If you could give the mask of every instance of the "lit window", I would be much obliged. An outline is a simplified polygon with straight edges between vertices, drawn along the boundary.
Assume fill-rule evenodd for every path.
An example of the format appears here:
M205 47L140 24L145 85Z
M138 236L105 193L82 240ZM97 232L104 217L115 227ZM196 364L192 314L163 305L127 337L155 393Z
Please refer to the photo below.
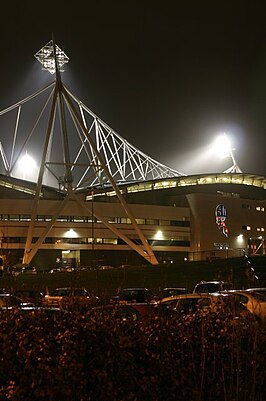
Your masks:
M124 224L131 224L131 222L130 218L124 218L122 217L121 219L121 223Z
M145 219L141 218L136 218L135 221L136 219L136 223L141 225L145 224Z
M250 231L251 230L251 226L247 225L248 226L242 226L242 229L245 230Z
M111 244L116 245L117 243L117 239L109 238L104 238L103 240L103 244Z
M116 223L116 218L114 217L108 217L107 220L108 218L108 223Z

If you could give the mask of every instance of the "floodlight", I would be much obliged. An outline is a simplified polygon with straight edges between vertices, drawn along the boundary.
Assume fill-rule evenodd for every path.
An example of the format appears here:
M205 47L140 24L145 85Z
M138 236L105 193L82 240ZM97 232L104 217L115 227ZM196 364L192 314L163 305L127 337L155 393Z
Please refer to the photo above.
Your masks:
M21 170L25 173L30 173L36 167L36 163L34 159L26 152L26 153L19 161L19 166Z
M242 173L241 169L239 167L236 162L235 158L233 154L233 149L231 145L230 141L225 133L223 133L223 134L219 136L214 144L213 149L215 152L217 154L222 158L230 157L232 161L233 165L228 169L223 172L225 173Z
M17 169L18 175L20 178L22 175L23 179L32 179L32 180L36 179L37 171L37 165L35 160L26 152L18 161Z
M213 149L217 155L221 158L231 157L231 145L228 137L224 134L218 137L213 145Z
M61 72L65 71L62 69L63 65L69 62L69 58L55 43L56 55L54 55L54 47L52 39L50 42L49 42L37 52L34 56L43 66L43 70L47 70L48 71L52 74L54 74L56 70L56 64L55 64L57 61L57 65L60 72Z

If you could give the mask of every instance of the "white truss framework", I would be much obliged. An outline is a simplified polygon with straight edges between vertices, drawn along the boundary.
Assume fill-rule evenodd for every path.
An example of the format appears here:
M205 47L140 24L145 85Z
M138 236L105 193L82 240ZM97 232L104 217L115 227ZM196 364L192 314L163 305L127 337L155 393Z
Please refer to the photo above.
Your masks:
M81 198L77 196L80 191L86 189L92 193L96 187L112 186L142 244L137 245L114 225L109 223L105 217L94 214L109 229L143 257L152 264L158 264L157 259L138 225L118 186L119 183L174 177L184 175L156 161L139 150L119 135L87 107L64 86L61 80L60 70L62 66L59 49L52 40L49 44L49 59L53 59L56 78L54 82L50 84L6 109L0 112L0 130L6 135L1 135L0 150L2 162L2 167L7 175L21 178L17 167L23 155L30 151L31 156L39 161L35 179L23 178L37 183L31 210L31 220L29 224L23 262L28 264L36 253L68 201L75 201L83 208L91 213L92 209L88 202L82 202ZM39 200L42 195L42 188L44 184L57 188L63 194L62 201L59 201L51 221L45 228L37 241L33 243L36 218L38 213ZM6 123L5 118L11 115L12 122ZM3 127L1 124L3 118Z
M125 183L135 181L144 181L153 179L168 178L185 175L158 162L135 147L117 133L94 113L65 87L63 85L65 91L73 101L76 109L84 125L88 131L91 139L95 144L98 152L113 178L118 183ZM2 142L0 148L5 171L8 175L14 175L15 167L19 159L27 149L32 148L35 140L39 141L39 135L40 127L44 127L45 120L50 109L56 82L54 82L8 108L0 112L0 116L9 113L16 112L15 128L12 134L11 154L7 150ZM68 136L73 146L69 147L71 170L75 189L105 185L109 182L107 178L101 171L98 159L90 143L76 122L74 114L64 96L64 108L68 113L66 117L68 124ZM64 174L65 164L63 152L60 156L60 149L53 151L61 136L60 129L58 122L59 116L55 116L49 147L50 151L46 159L46 184L54 186L64 183ZM21 142L20 127L24 125L23 118L24 107L40 97L43 99L43 103L40 107L39 112L36 111L36 120L32 122L28 135L24 135L22 146ZM42 98L45 92L46 98ZM7 148L10 148L8 143Z

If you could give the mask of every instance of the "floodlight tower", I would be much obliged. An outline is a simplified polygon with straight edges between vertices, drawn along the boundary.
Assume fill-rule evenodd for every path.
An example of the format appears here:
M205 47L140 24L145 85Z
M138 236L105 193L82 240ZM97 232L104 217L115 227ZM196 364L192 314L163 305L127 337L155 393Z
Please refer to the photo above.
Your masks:
M32 206L31 219L28 230L24 254L23 263L29 263L35 255L49 232L54 225L58 217L66 205L68 201L74 201L78 203L80 207L92 214L91 206L86 202L82 201L77 192L77 188L74 188L72 171L77 162L71 160L70 151L65 114L65 108L72 120L78 132L83 135L82 148L89 144L91 151L94 156L92 161L87 164L95 167L95 174L98 174L98 169L101 169L113 188L119 201L124 209L141 241L141 245L138 245L129 238L105 217L93 211L94 216L99 220L117 236L121 238L132 249L136 251L143 257L153 265L157 265L158 262L149 244L137 223L111 172L109 170L108 165L93 140L84 120L75 107L73 101L73 96L62 83L60 74L63 66L70 60L61 49L55 43L53 38L51 41L35 54L36 59L41 63L44 69L55 75L55 80L52 93L50 110L40 164L38 177L35 194ZM64 197L59 203L50 222L49 222L36 242L33 244L33 237L39 202L45 169L49 164L49 149L52 139L57 107L59 111L62 145L63 163L59 163L64 166L64 177L62 181L64 192ZM100 121L95 118L96 130L100 129Z
M242 173L241 169L239 167L236 162L235 158L233 154L233 150L231 146L231 144L226 134L227 133L224 133L218 137L215 142L213 146L214 146L215 153L217 153L221 158L230 157L231 159L233 164L231 167L224 171L224 173Z
M230 157L231 157L232 163L233 163L231 167L224 171L224 173L242 173L242 171L237 164L235 158L233 154L233 150L231 146L230 142L227 137L225 133L223 134L224 138L224 142L225 141L227 145L227 149Z

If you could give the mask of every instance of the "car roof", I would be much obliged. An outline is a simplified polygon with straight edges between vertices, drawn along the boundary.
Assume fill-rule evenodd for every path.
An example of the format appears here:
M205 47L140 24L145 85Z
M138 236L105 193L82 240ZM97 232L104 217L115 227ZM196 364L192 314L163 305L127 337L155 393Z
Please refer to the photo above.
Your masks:
M220 292L223 294L238 294L246 296L253 299L255 298L255 294L252 293L252 292L244 290L234 289L232 290L225 290Z
M182 299L199 298L213 298L215 299L219 297L223 297L227 294L215 293L194 293L190 294L186 294L176 295L164 298L160 301L158 302L164 302L176 300Z
M220 280L203 280L199 282L195 285L202 284L207 284L209 283L214 284L227 283L227 282Z
M180 290L187 290L187 288L185 287L166 287L162 289L165 290L177 290L175 289Z
M85 290L85 288L81 287L58 287L54 290L56 291L57 290L75 290L79 289L80 291L80 289Z
M130 288L124 288L120 290L122 291L151 291L147 288L143 287L128 287Z

